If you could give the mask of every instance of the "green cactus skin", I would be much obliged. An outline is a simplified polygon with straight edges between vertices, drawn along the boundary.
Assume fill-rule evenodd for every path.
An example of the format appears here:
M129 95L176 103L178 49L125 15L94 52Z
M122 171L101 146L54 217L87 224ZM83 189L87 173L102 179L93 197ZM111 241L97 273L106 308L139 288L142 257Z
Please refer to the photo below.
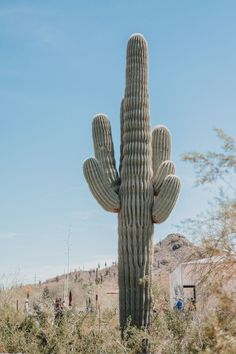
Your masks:
M125 94L121 104L121 137L119 174L116 169L110 122L104 114L95 115L93 122L93 135L95 158L90 158L84 162L84 174L92 193L99 203L105 210L118 213L119 244L118 248L119 256L118 267L119 289L120 323L122 330L130 317L132 324L138 327L147 327L151 324L152 306L151 284L153 239L154 223L161 223L167 219L177 200L180 190L180 180L175 175L175 167L171 161L171 136L169 130L163 126L156 127L151 134L148 89L148 57L147 42L141 34L135 34L130 37L127 48L126 79Z

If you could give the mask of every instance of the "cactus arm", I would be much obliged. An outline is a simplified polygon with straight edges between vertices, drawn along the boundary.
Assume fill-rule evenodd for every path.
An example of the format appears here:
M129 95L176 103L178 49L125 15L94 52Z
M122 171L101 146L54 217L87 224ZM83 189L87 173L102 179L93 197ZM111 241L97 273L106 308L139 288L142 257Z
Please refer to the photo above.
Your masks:
M100 205L106 210L112 212L118 212L120 208L120 202L118 194L114 191L108 181L105 177L103 171L99 162L95 158L90 158L85 161L83 167L85 177L91 191L91 192Z
M160 191L157 197L155 197L152 212L152 218L154 223L161 223L167 219L175 205L180 191L180 179L176 176L172 175L168 175L164 180L160 189Z
M155 176L158 169L162 162L167 160L171 160L171 134L167 127L163 126L158 126L153 130L152 135L152 157L153 175Z
M154 195L157 195L159 192L162 184L165 178L169 175L174 175L175 173L175 166L173 162L171 161L167 160L163 162L162 162L157 171L155 177L154 175L153 181Z
M100 162L105 177L111 186L116 190L117 185L118 181L118 174L116 168L114 153L114 148L113 143L110 123L108 118L103 114L99 114L94 117L92 126L93 136L94 150L96 159Z

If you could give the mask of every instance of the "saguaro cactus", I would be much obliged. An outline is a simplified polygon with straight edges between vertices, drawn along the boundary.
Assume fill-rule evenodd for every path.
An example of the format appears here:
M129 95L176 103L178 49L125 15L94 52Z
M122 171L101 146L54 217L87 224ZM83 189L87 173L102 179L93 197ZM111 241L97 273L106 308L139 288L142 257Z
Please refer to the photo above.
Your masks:
M151 289L153 224L163 222L168 217L176 202L180 189L180 183L179 178L175 176L175 167L171 160L171 136L169 130L164 126L157 126L151 134L148 89L148 69L147 62L148 58L147 43L143 36L139 34L135 34L130 37L127 48L126 79L126 85L124 97L121 104L121 130L120 161L119 174L116 167L110 123L106 115L102 114L96 115L93 120L93 135L95 158L90 158L84 162L84 174L92 193L102 207L108 211L118 213L119 251L118 267L119 289L120 320L121 328L125 326L128 318L131 318L131 323L139 327L148 327L151 319L152 302Z

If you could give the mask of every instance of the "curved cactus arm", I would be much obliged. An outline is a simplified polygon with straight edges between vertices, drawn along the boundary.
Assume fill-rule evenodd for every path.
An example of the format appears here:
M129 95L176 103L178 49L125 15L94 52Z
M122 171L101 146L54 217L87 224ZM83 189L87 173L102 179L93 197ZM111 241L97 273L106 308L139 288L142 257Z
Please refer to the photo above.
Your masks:
M155 176L158 169L162 162L167 160L171 160L171 134L167 127L161 125L156 127L155 127L152 133L152 158L153 172L153 176Z
M93 195L100 205L106 210L112 212L118 212L120 208L120 200L118 194L114 191L109 183L105 177L103 171L99 162L95 158L90 158L85 161L83 167L84 175L91 191Z
M180 179L176 176L172 175L168 175L164 180L160 189L160 191L157 197L155 197L152 212L152 218L154 223L161 223L166 220L176 203L180 190Z
M173 162L168 160L163 162L162 162L157 171L155 177L154 175L153 181L154 195L157 195L159 192L162 184L165 178L169 175L174 175L175 173L175 166Z
M114 149L111 130L111 126L109 120L105 114L99 114L94 117L92 125L93 138L95 157L100 163L105 177L111 186L116 187L118 179L118 174L116 168L116 164L114 154Z

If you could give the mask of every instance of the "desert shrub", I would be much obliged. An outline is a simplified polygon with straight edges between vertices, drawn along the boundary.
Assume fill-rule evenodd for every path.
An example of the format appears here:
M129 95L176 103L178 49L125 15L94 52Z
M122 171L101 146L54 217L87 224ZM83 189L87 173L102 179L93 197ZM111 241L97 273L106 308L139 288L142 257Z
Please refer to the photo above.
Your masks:
M212 310L204 317L192 311L187 311L180 313L170 308L169 300L167 294L157 287L153 292L155 307L155 312L153 317L152 326L149 331L139 330L128 323L121 340L117 309L108 309L102 312L100 318L96 312L83 312L77 313L71 310L64 310L60 323L55 323L53 307L47 302L38 304L39 308L29 315L15 309L11 304L5 301L3 307L0 300L0 352L18 353L63 354L67 353L122 354L127 353L132 354L141 353L146 345L151 353L171 354L198 353L223 353L232 354L236 352L236 306L235 299L221 289L216 290L219 301L216 309Z

